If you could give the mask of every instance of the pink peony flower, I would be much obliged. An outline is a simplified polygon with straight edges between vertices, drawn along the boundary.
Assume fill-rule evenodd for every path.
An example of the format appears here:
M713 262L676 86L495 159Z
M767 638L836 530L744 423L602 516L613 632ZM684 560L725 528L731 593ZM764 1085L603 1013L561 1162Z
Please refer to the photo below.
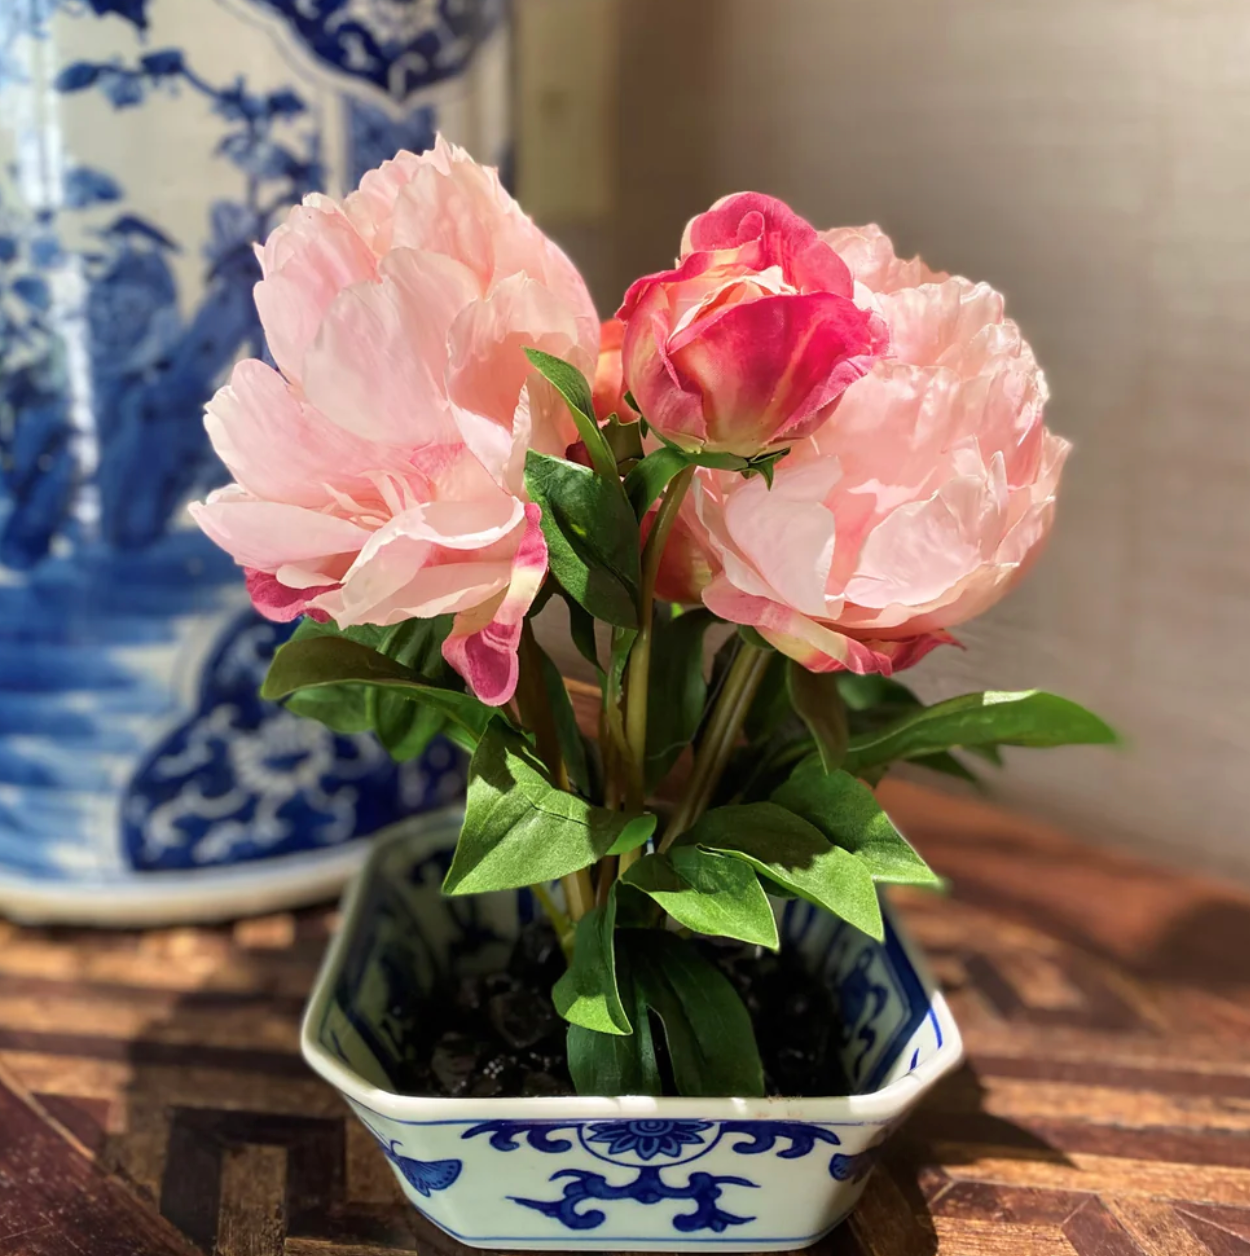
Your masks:
M564 254L532 224L489 170L442 140L421 157L405 152L369 174L343 204L321 195L308 196L258 250L263 274L255 299L279 373L255 359L241 362L208 407L206 423L212 442L236 481L191 509L202 529L248 570L248 588L259 611L281 621L305 613L346 626L455 614L443 653L483 701L501 705L514 693L521 622L546 573L538 507L524 501L523 466L527 447L562 455L577 430L555 390L530 367L522 348L533 345L591 371L597 358L599 323L583 280Z
M838 253L784 203L756 193L740 193L723 199L688 224L677 269L639 279L629 290L618 315L624 322L623 377L650 425L667 439L686 448L750 455L806 437L830 416L846 388L864 375L885 348L885 329L873 310L855 304L851 272Z
M901 262L879 228L831 231L822 236L851 266L860 302L876 311L889 327L892 354L846 390L835 414L779 464L771 492L762 479L701 470L692 507L704 548L684 579L710 609L730 621L753 626L774 645L812 671L893 672L916 662L937 645L951 640L947 630L990 608L1018 580L1048 535L1058 482L1069 445L1042 424L1047 387L1031 350L1003 311L1003 298L989 286L929 272L919 261ZM681 587L683 575L669 570L670 587Z

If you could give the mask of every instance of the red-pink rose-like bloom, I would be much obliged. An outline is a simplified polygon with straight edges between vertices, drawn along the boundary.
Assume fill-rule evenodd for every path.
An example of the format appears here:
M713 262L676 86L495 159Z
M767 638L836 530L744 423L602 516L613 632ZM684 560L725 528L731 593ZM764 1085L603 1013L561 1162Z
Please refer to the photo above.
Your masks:
M874 311L855 302L851 271L837 252L783 202L753 192L728 196L688 223L677 268L640 279L631 286L617 315L626 324L622 354L624 380L648 422L663 437L685 448L751 455L805 438L830 416L844 391L871 368L886 346L885 327Z
M248 570L248 589L258 610L272 619L331 618L341 627L455 615L443 653L483 701L499 705L513 696L521 622L547 573L538 506L525 502L523 468L527 447L560 456L577 433L557 392L530 367L523 348L533 345L591 371L597 359L599 322L584 282L564 254L525 216L491 171L440 139L430 153L403 153L369 174L342 204L322 195L306 197L258 250L263 276L256 288L257 307L279 372L256 360L244 360L209 405L205 426L235 481L191 509L202 529Z
M830 231L821 237L840 253L855 275L858 301L876 310L889 327L891 354L846 391L835 414L779 464L771 492L763 479L701 469L695 482L688 535L700 537L701 554L686 572L668 570L669 587L698 588L702 601L724 619L753 626L772 644L813 671L892 672L911 665L950 637L947 631L991 607L1018 581L1047 537L1068 443L1044 428L1045 381L1032 352L992 287L931 272L918 261L900 261L879 228Z

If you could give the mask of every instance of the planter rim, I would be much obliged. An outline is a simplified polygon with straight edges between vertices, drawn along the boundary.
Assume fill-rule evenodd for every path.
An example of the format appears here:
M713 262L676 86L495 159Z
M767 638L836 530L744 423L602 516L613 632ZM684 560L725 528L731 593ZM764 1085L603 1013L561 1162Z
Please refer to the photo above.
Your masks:
M883 905L931 1001L930 1013L941 1044L937 1052L891 1083L872 1092L846 1096L742 1098L626 1095L606 1097L568 1095L531 1097L450 1098L401 1095L367 1081L328 1052L319 1041L319 1032L351 939L364 890L392 847L409 839L406 826L375 838L370 855L341 898L341 924L325 955L301 1023L300 1038L304 1059L319 1075L360 1107L403 1123L434 1124L505 1118L525 1120L612 1119L674 1119L693 1116L706 1120L789 1119L846 1124L858 1122L880 1124L898 1118L926 1091L960 1064L965 1054L959 1028L920 951L900 923L887 901ZM429 827L458 822L463 808L456 806L423 814L420 820Z

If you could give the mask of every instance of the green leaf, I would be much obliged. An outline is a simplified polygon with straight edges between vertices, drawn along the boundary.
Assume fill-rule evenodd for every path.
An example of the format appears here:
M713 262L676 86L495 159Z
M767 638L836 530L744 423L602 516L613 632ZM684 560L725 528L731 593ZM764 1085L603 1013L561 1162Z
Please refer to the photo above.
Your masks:
M931 755L920 756L907 761L914 765L964 781L975 786L980 790L986 789L983 780L950 752L942 751Z
M628 956L622 952L617 958L617 979L620 998L634 1031L628 1035L598 1032L579 1025L570 1025L567 1037L568 1066L577 1093L582 1096L661 1095L663 1090L648 1009L630 972Z
M622 881L646 893L677 922L698 933L741 940L748 943L778 949L779 941L775 919L770 903L753 869L738 859L712 854L692 846L678 846L667 855L650 854L629 868Z
M690 456L675 447L665 445L649 454L634 466L625 477L624 488L638 518L642 519L673 478L692 463Z
M526 739L495 720L482 737L470 765L465 818L451 866L443 886L444 894L456 895L515 888L556 879L596 863L632 825L653 831L656 817L602 809L552 785Z
M604 907L594 907L578 922L571 965L553 987L552 996L557 1012L569 1022L600 1033L628 1035L634 1032L618 992L614 944L616 907L615 885Z
M540 659L541 675L561 754L571 782L584 796L589 794L589 772L585 746L568 691L559 670L549 656L534 643Z
M336 732L349 735L370 731L374 726L368 707L368 698L371 691L363 686L342 684L321 687L292 694L285 702L286 708L297 715L319 721Z
M832 673L813 673L791 659L787 671L787 686L794 709L807 726L815 741L826 772L835 772L846 758L849 737L846 708L840 693L836 675Z
M401 763L418 757L444 726L446 718L442 712L427 704L413 701L405 694L383 687L372 687L367 690L367 708L373 729L393 759ZM442 656L442 645L451 629L454 617L446 615L428 619L411 619L383 629L375 647L380 652L410 668L424 680L437 686L460 689L460 681Z
M745 718L743 728L749 742L755 744L767 741L780 731L793 710L786 680L790 660L786 656L774 651Z
M688 1097L763 1097L764 1089L763 1070L749 1014L729 980L689 943L664 929L625 930L618 935L618 946L627 953L630 973L646 1006L661 1019L678 1093Z
M345 637L317 636L306 639L291 640L276 652L261 690L262 697L276 701L297 692L326 685L355 684L386 686L414 701L422 702L457 723L475 739L480 737L497 712L469 694L427 684L411 669L365 645Z
M648 813L637 817L624 827L620 835L606 853L618 856L643 846L649 841L655 829L656 817Z
M698 845L711 851L744 860L782 888L839 916L880 942L884 936L884 927L874 882L868 865L849 851L831 843L817 827L785 808L770 801L714 808L678 839L681 845Z
M939 884L940 880L896 828L869 788L844 770L826 774L817 758L813 756L799 765L787 783L773 792L772 800L812 825L830 842L857 857L868 870L873 880L891 883L930 886Z
M578 369L562 359L533 348L527 348L525 352L532 365L554 386L566 403L574 420L581 438L586 447L596 474L603 479L619 487L616 459L595 419L592 392L588 382Z
M738 471L748 478L755 474L762 474L771 490L776 464L790 453L790 447L746 456L703 449L688 450L670 440L654 427L643 420L646 432L654 436L663 447L681 455L687 464L728 471ZM627 404L634 405L627 392L625 396Z
M899 682L876 673L861 675L844 671L835 674L840 693L846 706L850 711L861 712L880 707L909 708L923 705L911 690Z
M407 762L421 755L433 739L443 730L446 720L444 714L428 705L414 701L382 687L373 687L367 690L367 706L372 727L381 743L395 762Z
M1115 744L1118 736L1105 722L1077 704L1057 696L1036 690L1016 692L992 692L969 694L903 714L880 729L855 735L850 742L846 767L852 772L894 760L920 757L959 746L967 747L990 744L1048 747L1070 744Z
M707 697L707 686L703 673L703 650L706 631L716 620L706 609L690 610L673 618L658 607L653 623L653 641L648 681L646 785L650 790L666 776L695 735L702 719Z
M531 450L527 454L525 480L531 498L542 507L541 527L548 546L550 569L567 593L594 617L624 628L637 627L637 602L640 577L640 547L638 523L618 480L606 481L587 468Z

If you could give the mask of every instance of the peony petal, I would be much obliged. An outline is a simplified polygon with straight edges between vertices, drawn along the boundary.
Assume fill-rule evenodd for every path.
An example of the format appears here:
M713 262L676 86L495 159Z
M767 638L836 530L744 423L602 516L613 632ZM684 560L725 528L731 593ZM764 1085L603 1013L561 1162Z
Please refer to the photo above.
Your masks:
M369 489L369 473L389 465L401 473L406 464L383 447L341 429L300 398L277 372L258 360L248 358L236 364L229 384L218 391L206 408L205 427L215 450L239 484L255 497L318 509L333 501L336 494L356 498Z
M329 419L349 432L383 443L412 446L453 443L458 437L451 421L443 377L449 331L458 314L477 294L471 270L456 260L436 254L401 250L388 254L379 267L379 282L354 285L339 294L323 319L319 335L306 356L304 385L309 401Z
M371 532L345 519L283 503L255 500L233 485L210 494L205 503L192 503L188 508L193 518L210 538L244 566L271 572L290 562L309 568L318 563L328 575L333 561L356 553L369 538ZM337 580L340 572L335 572L330 580Z
M335 620L341 623L390 623L414 615L423 617L471 608L507 585L511 553L500 553L523 519L524 507L517 499L502 493L490 482L490 497L469 501L446 500L416 506L396 516L371 536L344 577ZM476 555L467 561L461 556L476 551Z
M816 230L782 201L764 194L745 192L723 197L709 210L693 218L687 226L682 243L682 257L701 252L742 251L742 261L755 271L778 265L789 283L800 292L823 292L852 297L852 276L845 262L820 237Z
M803 296L776 296L731 306L707 323L696 322L666 346L677 378L702 392L704 417L713 447L745 454L755 453L771 440L799 440L822 422L845 389L871 369L879 350L871 314L844 297L820 293Z
M284 223L272 232L260 253L263 278L253 288L256 305L273 358L289 381L298 382L302 377L305 354L316 336L322 317L341 289L376 277L376 257L340 208L329 198L315 193L291 210Z
M775 648L813 672L849 671L858 674L880 673L887 676L917 662L938 645L952 642L947 633L933 633L897 641L861 641L776 602L743 594L719 578L704 590L703 603L716 614L732 622L753 626Z
M264 617L274 622L287 623L305 614L322 623L329 619L325 612L308 605L317 596L329 592L334 586L324 585L313 588L294 589L282 584L274 574L248 567L245 571L246 587L254 608Z
M836 458L790 468L781 463L771 490L761 476L748 481L729 494L724 509L725 527L737 550L752 563L779 600L806 614L819 616L826 611L826 588L835 550L836 519L824 502L841 476Z
M541 587L547 571L547 547L540 527L541 509L532 503L525 507L525 527L512 562L510 583L503 594L473 611L461 612L443 646L444 659L460 674L477 697L489 705L499 706L509 701L515 691L519 670L517 653L525 615Z
M467 305L450 330L446 379L452 414L463 441L497 480L520 492L526 448L558 456L577 438L577 427L559 395L533 369L524 350L533 347L570 361L586 374L593 369L594 359L580 346L576 318L548 289L521 274L500 282L490 296Z
M903 288L944 281L948 277L945 273L932 271L919 257L901 261L896 255L891 240L875 223L859 228L837 228L819 233L822 239L842 257L849 267L856 281L863 284L873 292L886 293Z

